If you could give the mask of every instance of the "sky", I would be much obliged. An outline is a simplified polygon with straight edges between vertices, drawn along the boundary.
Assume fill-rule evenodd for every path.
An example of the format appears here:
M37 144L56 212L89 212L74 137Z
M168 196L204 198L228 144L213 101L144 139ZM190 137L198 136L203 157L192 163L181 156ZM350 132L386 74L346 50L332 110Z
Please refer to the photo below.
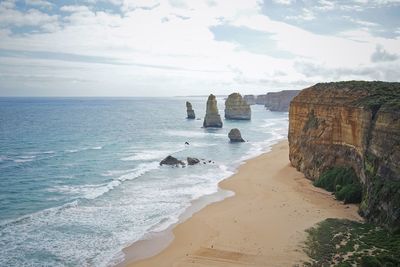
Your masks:
M369 80L400 81L400 0L183 0L72 0L58 1L36 0L0 0L0 96L159 96L225 94L240 92L244 94L261 94L288 89L302 89L319 82L347 80Z

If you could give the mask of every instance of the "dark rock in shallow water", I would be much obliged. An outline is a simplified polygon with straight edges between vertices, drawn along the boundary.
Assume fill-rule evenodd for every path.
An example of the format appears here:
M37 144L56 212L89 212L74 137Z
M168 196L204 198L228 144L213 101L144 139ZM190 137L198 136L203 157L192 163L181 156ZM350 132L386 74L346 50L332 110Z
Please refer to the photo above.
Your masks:
M210 94L207 101L206 112L205 119L204 117L203 127L207 128L208 127L213 127L222 128L223 123L222 122L221 118L218 111L216 97L212 94Z
M195 113L192 107L192 104L191 103L187 101L186 103L187 111L187 118L190 119L195 119Z
M241 134L239 130L240 129L234 128L232 129L231 129L228 135L229 138L231 142L245 142L245 141L241 136Z
M169 165L176 166L180 165L185 166L185 163L184 162L179 160L176 158L169 155L170 156L168 156L160 162L161 167L163 165Z
M200 160L196 158L187 157L188 166L189 165L194 165L200 163Z

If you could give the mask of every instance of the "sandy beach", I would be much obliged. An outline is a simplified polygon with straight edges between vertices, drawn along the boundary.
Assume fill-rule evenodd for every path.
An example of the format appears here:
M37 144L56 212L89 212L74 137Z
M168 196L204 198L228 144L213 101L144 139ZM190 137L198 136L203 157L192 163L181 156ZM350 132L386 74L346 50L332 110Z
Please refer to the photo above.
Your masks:
M288 158L288 141L282 141L273 147L271 152L266 153L248 161L240 167L237 173L219 184L221 188L235 192L234 196L207 206L182 223L176 226L169 237L170 243L167 248L156 255L146 259L134 262L128 260L122 265L129 266L259 266L292 266L308 259L302 250L302 245L306 237L305 230L318 222L328 218L346 218L354 220L361 220L355 205L344 205L340 202L336 201L330 193L315 187L303 175L290 165ZM140 249L135 245L124 250L128 259L133 258L131 254L140 253ZM158 240L149 240L155 245Z

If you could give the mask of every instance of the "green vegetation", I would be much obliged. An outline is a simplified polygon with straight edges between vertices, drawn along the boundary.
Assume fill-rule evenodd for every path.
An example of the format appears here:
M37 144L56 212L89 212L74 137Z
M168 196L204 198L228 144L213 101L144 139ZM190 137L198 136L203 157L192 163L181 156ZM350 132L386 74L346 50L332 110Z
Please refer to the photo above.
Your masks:
M383 179L379 176L375 176L370 190L366 193L369 195L364 196L363 202L361 206L361 211L363 211L369 206L375 206L379 205L382 201L382 199L386 200L389 204L395 210L400 208L400 181L392 181ZM380 221L384 224L388 224L388 226L392 228L392 231L396 231L400 233L400 226L397 222L391 223L387 217L381 217ZM377 216L374 217L377 218Z
M328 219L319 223L314 227L307 230L308 236L305 245L305 251L310 258L310 262L305 263L306 266L335 266L339 267L350 266L361 266L365 267L380 266L400 266L400 234L394 234L386 230L371 224L339 219Z
M360 203L362 198L362 187L358 180L357 176L352 168L339 167L335 167L323 173L314 183L315 186L323 188L330 192L334 192L335 196L338 200L342 200L346 203Z
M400 110L400 83L396 82L368 81L341 81L343 82L320 83L319 86L331 86L343 88L347 88L351 90L368 90L368 96L362 98L353 103L358 106L364 106L372 109L374 112L378 109L382 107L387 110Z
M319 124L318 120L315 115L314 112L314 110L310 110L312 111L308 114L308 119L304 126L303 131L305 131L305 132L311 129L317 129Z
M335 192L335 195L338 200L343 200L345 204L346 203L360 203L362 198L362 193L361 186L358 184L350 184L345 186L338 191Z
M400 225L398 221L391 221L391 214L395 214L396 210L400 210L400 181L386 179L377 174L378 166L376 156L367 153L365 157L364 164L365 173L369 182L368 190L364 190L362 200L360 207L360 213L363 214L368 213L370 218L374 218L375 221L378 221L390 228L392 232L400 232ZM383 214L379 211L379 207L383 201L389 208L388 210L392 213L387 214Z

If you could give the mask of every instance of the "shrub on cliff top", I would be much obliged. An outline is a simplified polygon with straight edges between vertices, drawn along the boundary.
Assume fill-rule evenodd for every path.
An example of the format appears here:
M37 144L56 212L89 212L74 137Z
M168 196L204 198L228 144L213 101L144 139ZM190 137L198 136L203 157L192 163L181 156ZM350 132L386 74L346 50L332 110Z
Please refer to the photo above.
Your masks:
M322 88L347 88L353 91L361 90L362 91L367 91L369 95L356 100L353 104L357 106L362 106L376 110L382 107L386 110L392 111L393 110L400 110L400 83L398 82L367 81L342 81L340 82L320 83L315 86Z
M357 176L352 168L339 167L335 167L324 172L314 183L315 186L323 188L331 192L335 192L335 195L338 200L342 200L346 203L360 203L362 196L362 188L358 180Z

